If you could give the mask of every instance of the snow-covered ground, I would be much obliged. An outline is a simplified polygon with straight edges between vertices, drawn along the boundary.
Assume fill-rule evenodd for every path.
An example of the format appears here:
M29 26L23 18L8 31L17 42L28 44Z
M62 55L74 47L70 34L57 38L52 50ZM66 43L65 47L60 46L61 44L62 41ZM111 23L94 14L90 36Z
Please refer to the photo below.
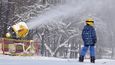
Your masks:
M115 60L105 59L99 59L101 60L97 59L95 64L94 63L90 63L88 59L86 60L82 63L78 62L78 59L63 59L55 58L49 57L51 58L45 57L41 57L35 56L37 57L33 56L35 57L23 57L9 56L0 56L0 65L111 65L115 65Z

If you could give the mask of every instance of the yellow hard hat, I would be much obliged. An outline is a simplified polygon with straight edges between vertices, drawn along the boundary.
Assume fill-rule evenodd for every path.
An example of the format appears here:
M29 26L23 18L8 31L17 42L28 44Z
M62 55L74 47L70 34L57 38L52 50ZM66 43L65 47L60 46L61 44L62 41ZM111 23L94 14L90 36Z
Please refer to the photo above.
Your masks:
M93 26L94 22L95 21L91 18L89 18L86 20L86 24L88 24L92 26Z
M88 22L94 22L93 18L89 18L85 21Z

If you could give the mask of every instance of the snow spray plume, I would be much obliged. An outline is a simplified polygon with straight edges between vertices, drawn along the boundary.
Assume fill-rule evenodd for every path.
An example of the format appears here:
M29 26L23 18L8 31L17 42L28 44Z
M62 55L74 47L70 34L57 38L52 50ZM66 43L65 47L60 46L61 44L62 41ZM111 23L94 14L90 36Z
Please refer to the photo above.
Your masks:
M75 20L77 17L77 19L81 19L81 22L84 22L87 18L91 17L94 18L96 29L97 27L97 34L99 38L98 37L99 41L96 43L105 44L103 45L110 43L114 43L115 41L112 40L115 40L115 34L114 36L115 30L114 32L115 28L114 30L115 18L114 19L115 14L115 7L113 5L115 4L115 0L66 0L66 3L62 5L56 6L55 7L50 9L44 13L43 13L37 17L31 20L27 24L29 28L29 29L33 29L37 27L42 24L46 24L50 22L50 23L55 22L60 22L62 20L70 17L71 19L71 16L75 16ZM112 45L110 44L106 46Z
M27 24L29 28L29 29L33 29L42 24L47 24L48 22L52 23L50 22L58 22L64 19L68 18L72 16L74 16L81 19L82 22L83 20L83 23L86 19L87 18L91 17L94 18L96 26L96 27L100 29L101 31L106 32L107 35L109 33L106 31L108 23L106 22L108 19L107 18L111 18L107 15L110 13L112 12L110 11L114 12L115 9L113 5L114 5L115 0L66 0L66 3L65 4L56 6L43 13L38 16L39 17L34 18L27 23ZM105 19L107 19L107 20L105 22ZM112 22L115 18L113 20L111 19ZM108 12L109 10L109 13Z
M26 24L30 27L28 28L32 29L35 28L41 24L47 24L49 22L59 22L59 21L67 18L71 16L75 16L82 19L83 20L84 20L89 17L96 17L96 15L103 11L104 8L105 10L105 6L108 10L109 5L113 3L112 2L115 0L103 0L105 1L101 0L66 0L66 3L62 5L56 6L54 8L50 9L47 11L43 13L37 17L32 19L33 20L29 20L31 21ZM97 24L101 22L101 21L97 22L94 24ZM84 14L81 16L79 15Z

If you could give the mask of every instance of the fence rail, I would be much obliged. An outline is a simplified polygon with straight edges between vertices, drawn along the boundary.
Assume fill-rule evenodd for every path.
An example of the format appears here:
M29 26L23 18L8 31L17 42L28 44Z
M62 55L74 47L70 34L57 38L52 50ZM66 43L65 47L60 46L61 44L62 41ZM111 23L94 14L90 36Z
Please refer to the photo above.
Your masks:
M10 55L23 56L23 55L25 56L28 55L26 56L30 55L28 56L37 55L38 55L39 51L39 43L37 42L35 42L31 40L19 40L11 39L1 38L0 41L0 54L6 55Z

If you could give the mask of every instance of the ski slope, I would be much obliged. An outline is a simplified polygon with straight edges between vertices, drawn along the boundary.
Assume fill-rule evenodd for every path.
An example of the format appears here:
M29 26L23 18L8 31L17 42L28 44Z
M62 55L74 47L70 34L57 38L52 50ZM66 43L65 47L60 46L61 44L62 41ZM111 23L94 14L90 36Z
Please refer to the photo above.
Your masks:
M0 65L115 65L115 60L105 59L96 60L96 63L94 64L89 62L89 60L86 60L82 63L78 62L78 59L63 59L55 58L49 57L51 58L45 57L36 57L38 56L34 57L22 57L8 56L0 56Z

